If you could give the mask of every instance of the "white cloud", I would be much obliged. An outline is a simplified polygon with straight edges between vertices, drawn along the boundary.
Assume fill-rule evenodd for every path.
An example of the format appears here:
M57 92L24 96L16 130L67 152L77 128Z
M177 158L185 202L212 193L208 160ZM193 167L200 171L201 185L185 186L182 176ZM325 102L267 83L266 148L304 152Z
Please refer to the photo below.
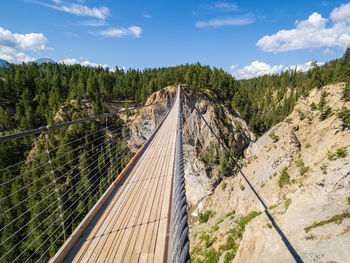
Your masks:
M339 7L333 9L330 15L330 17L333 21L338 22L350 22L350 3L346 4L343 4Z
M38 4L54 9L64 12L69 13L80 16L94 17L100 19L104 19L108 16L110 15L110 11L108 7L103 6L99 7L93 7L91 8L85 5L73 3L70 3L64 4L60 1L53 1L57 4L49 4L42 2L34 0L31 2Z
M241 69L235 70L237 68L237 64L230 67L231 72L233 76L237 79L247 79L261 76L266 75L277 74L283 71L290 70L295 70L305 72L312 68L312 61L306 62L305 64L301 64L291 65L287 67L283 67L283 65L271 65L264 62L258 61L253 61L250 65L246 66ZM325 64L324 62L317 62L317 66L321 66Z
M141 34L142 30L142 28L137 26L130 26L132 27L124 28L109 28L109 29L97 32L99 34L106 37L118 37L133 36L137 38L139 38Z
M107 25L108 24L104 21L106 20L87 20L82 22L81 23L82 27L83 26L98 27Z
M39 33L20 34L16 33L12 33L12 32L1 27L0 28L0 46L4 46L20 50L33 50L46 49L45 44L47 41L46 37L43 34Z
M101 67L105 68L110 67L106 64L99 64L91 62L87 60L81 62L76 59L72 58L68 58L61 61L58 63L69 65L79 64L83 66L90 67Z
M254 61L249 65L237 70L232 72L232 75L237 79L247 79L255 77L262 76L268 74L274 74L278 73L283 69L283 65L276 65L272 66L263 62L259 61L255 60L257 61ZM236 67L232 68L235 69L235 68Z
M284 72L286 70L294 70L296 69L298 71L305 72L309 70L313 67L312 64L314 62L310 61L304 64L300 64L292 65L289 66L284 68ZM319 66L321 66L325 64L324 62L317 62L316 64Z
M238 8L236 4L224 2L217 2L213 4L213 8L220 9L224 11L234 11L238 10Z
M153 17L149 14L145 14L147 13L143 14L143 18L144 17L149 19Z
M61 0L53 0L51 1L57 4L61 4L62 3Z
M251 15L245 15L243 16L226 18L222 18L212 19L208 21L197 21L195 25L195 26L199 28L206 27L213 27L215 28L223 26L234 25L245 25L250 24L255 22L255 18Z
M35 60L35 59L22 52L25 51L31 51L44 50L48 48L44 45L47 43L47 38L41 33L34 33L22 34L14 33L1 27L0 28L0 58L6 60L10 62L15 63L27 62Z
M340 47L345 48L350 42L350 4L346 4L334 9L333 10L330 16L334 23L328 28L326 24L328 20L316 12L309 16L307 20L297 21L294 29L288 30L279 30L276 34L263 36L256 45L266 52L275 52L275 53L292 50L322 47Z

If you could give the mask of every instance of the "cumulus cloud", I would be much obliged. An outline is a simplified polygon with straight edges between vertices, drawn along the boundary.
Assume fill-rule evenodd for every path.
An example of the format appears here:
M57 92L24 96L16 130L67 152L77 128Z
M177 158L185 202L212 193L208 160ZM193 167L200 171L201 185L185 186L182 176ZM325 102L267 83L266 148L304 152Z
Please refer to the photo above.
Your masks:
M288 30L279 30L276 34L263 36L256 45L266 52L275 52L275 53L292 50L322 47L346 47L350 42L350 3L333 9L330 17L333 22L331 27L327 27L326 23L329 19L323 18L320 14L316 12L309 16L307 20L296 21L294 29Z
M91 8L85 5L73 3L69 3L65 4L60 1L53 1L57 4L49 4L35 0L31 2L38 4L54 9L64 12L80 16L94 17L100 19L104 19L108 16L110 15L110 11L108 7L103 6L99 7L93 7Z
M232 65L230 68L232 75L237 79L246 79L267 75L277 74L283 71L290 70L295 70L305 72L312 68L312 61L307 62L304 64L300 64L292 65L285 67L282 64L278 65L271 65L264 62L258 61L253 61L251 64L240 69L235 70L237 67L237 65ZM324 65L324 62L317 62L317 65L320 66Z
M301 64L291 65L283 69L285 70L283 71L288 70L295 70L303 72L305 72L309 70L313 67L312 64L314 62L310 61L308 62L304 63L306 64ZM325 64L324 62L317 62L316 64L319 66L321 66Z
M59 62L59 63L69 65L79 64L83 66L90 67L101 67L105 68L110 67L106 64L99 64L91 62L87 60L81 62L76 59L72 58L68 58Z
M216 28L224 26L243 25L245 25L250 24L255 22L255 20L254 16L248 14L248 15L234 17L224 18L220 18L212 19L208 21L197 21L195 25L195 26L199 28L206 27L212 27Z
M0 46L4 46L15 49L24 50L33 50L46 49L45 45L47 41L46 37L41 33L34 33L24 34L12 33L12 32L1 27L0 28Z
M237 70L232 72L232 75L237 79L247 79L255 77L262 76L268 74L274 74L278 73L283 69L283 65L276 65L272 66L263 62L257 60L255 61L254 61L249 65ZM237 67L233 67L234 70Z
M14 33L1 27L0 28L0 58L6 60L10 62L15 63L27 62L36 60L22 52L24 51L34 51L47 49L46 44L48 39L41 33L34 33L22 34Z
M139 38L142 32L142 28L137 26L130 26L132 27L124 28L109 28L109 29L97 32L99 34L106 37L118 37L133 36L137 38Z
M334 8L331 13L330 16L331 19L336 22L350 22L350 3L346 4L343 4L339 7Z

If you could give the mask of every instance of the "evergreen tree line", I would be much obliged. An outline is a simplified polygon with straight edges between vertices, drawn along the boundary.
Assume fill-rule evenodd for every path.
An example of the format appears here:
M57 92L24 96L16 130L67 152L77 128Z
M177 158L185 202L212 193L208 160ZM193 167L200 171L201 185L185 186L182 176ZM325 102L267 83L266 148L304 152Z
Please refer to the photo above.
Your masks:
M256 134L260 135L291 113L298 98L306 95L313 88L340 81L350 82L350 49L348 48L342 58L331 61L320 67L315 62L312 69L305 73L294 70L288 70L279 74L238 81L223 70L195 64L164 68L126 71L118 69L112 72L108 69L83 67L79 65L45 64L39 65L35 63L16 65L12 64L0 67L0 133L10 133L54 124L57 111L64 106L70 105L73 98L75 103L70 112L73 120L106 112L103 102L129 100L144 103L148 95L168 85L186 83L190 89L198 90L207 89L217 101L224 104L230 111L237 110ZM100 197L112 179L109 175L113 172L115 177L131 156L120 158L119 151L127 151L126 137L127 133L120 118L109 119L109 125L115 125L122 130L122 136L118 135L114 140L115 154L109 155L110 146L104 131L97 132L105 126L104 120L82 123L51 132L47 143L43 135L27 137L0 143L0 200L4 199L0 205L0 221L0 227L9 226L1 230L0 242L6 242L0 248L1 256L15 246L17 248L6 257L6 261L13 261L20 254L19 262L29 257L34 261L45 255L41 261L45 261L57 251L64 241L61 231L53 232L61 226L60 215L65 210L65 217L71 215L64 225L67 237ZM227 157L218 150L214 159L213 154L203 157L209 161L219 164L223 175L230 165L227 161ZM81 98L91 100L92 111L88 112L81 104ZM1 170L22 160L27 161L9 170ZM53 160L54 178L49 174L52 169L48 162L49 157ZM344 89L344 98L350 98L349 85ZM24 237L30 234L30 238L16 246ZM7 241L10 235L17 232L17 234ZM65 115L61 121L70 120ZM82 138L75 144L68 143ZM46 154L46 147L53 150ZM78 199L88 193L85 199ZM32 159L32 155L41 157ZM43 180L39 178L48 174ZM26 175L17 178L21 173ZM55 245L49 249L50 243ZM95 160L94 166L89 165ZM5 212L15 206L10 212ZM20 217L24 211L29 211ZM59 203L56 195L60 197Z

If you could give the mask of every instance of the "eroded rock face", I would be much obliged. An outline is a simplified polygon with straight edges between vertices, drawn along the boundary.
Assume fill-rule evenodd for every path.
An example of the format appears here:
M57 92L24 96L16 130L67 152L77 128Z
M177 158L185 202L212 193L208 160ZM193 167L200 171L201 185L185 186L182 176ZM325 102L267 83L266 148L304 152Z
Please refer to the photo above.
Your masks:
M221 179L216 168L210 166L200 158L208 152L211 145L216 145L217 141L203 120L195 110L193 106L197 107L203 116L210 125L216 135L222 139L228 146L228 140L231 135L231 149L236 155L252 141L255 140L254 134L250 132L244 120L236 112L232 116L225 107L213 99L210 99L208 91L190 95L189 100L182 96L183 109L182 118L184 159L185 173L186 193L188 204L191 206L195 205L201 200L212 193L215 187ZM169 86L153 94L147 99L146 104L150 104L170 99L168 103L141 109L138 116L129 120L130 124L130 136L129 145L132 151L136 152L149 137L162 119L166 112L170 109L172 100L175 96L177 87ZM216 103L226 118L226 126L218 117L213 105Z
M251 156L243 169L245 175L264 202L280 229L304 262L349 262L350 254L350 217L343 214L349 213L350 207L347 200L350 194L350 129L343 125L337 114L343 106L350 108L350 102L345 102L342 98L343 82L310 91L309 96L298 100L294 110L284 121L276 125L249 147L247 156ZM190 224L190 235L191 249L198 247L203 248L203 242L193 233L212 233L212 238L218 238L211 246L216 249L227 241L221 236L226 236L228 231L235 226L235 221L253 211L258 211L262 213L253 219L246 226L242 239L235 240L239 246L233 262L295 262L293 257L265 214L264 209L243 179L241 175L225 179L226 188L217 187L213 195L208 198L205 205L206 209L217 213L205 224ZM310 104L319 102L322 91L327 91L329 94L326 99L328 105L334 114L321 122L319 110L311 111ZM288 182L280 188L279 181L282 171L286 166L290 177ZM341 157L330 157L340 148L346 149L348 155ZM219 229L215 233L209 232L219 219L223 219L222 223L218 224ZM225 215L231 211L236 211L233 220ZM275 141L269 136L273 132L279 139ZM219 262L224 262L225 252L220 257ZM341 218L332 222L331 218Z
M152 134L156 127L157 127L171 107L176 93L176 87L169 86L152 94L146 101L145 105L153 104L158 103L158 104L140 109L136 117L131 117L128 121L128 125L130 132L129 146L132 151L135 152L139 149Z
M205 197L213 193L214 188L221 180L216 168L208 165L200 157L205 155L213 145L219 144L213 133L212 130L237 156L241 150L248 146L251 141L255 140L254 134L250 132L244 120L235 111L234 115L230 114L224 106L213 99L210 99L209 92L203 92L193 94L183 100L183 113L182 117L183 125L183 138L185 177L187 201L190 207L196 204ZM219 118L214 106L220 109L225 117L226 124ZM194 107L197 107L199 111L211 127L212 132L207 126ZM231 146L228 141L231 135Z

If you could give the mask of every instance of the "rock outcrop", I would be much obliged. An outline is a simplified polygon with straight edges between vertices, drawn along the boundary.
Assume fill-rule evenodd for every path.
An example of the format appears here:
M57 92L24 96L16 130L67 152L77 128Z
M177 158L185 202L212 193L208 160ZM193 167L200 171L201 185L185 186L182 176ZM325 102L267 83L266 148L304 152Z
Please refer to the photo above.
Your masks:
M226 109L224 105L211 97L208 91L189 94L189 99L184 98L183 102L183 114L182 118L183 124L183 143L186 191L187 201L190 207L195 205L204 198L212 193L216 186L222 179L219 175L217 167L209 166L201 157L208 153L213 145L217 145L218 141L212 133L213 131L233 152L236 156L255 139L254 133L250 132L247 125L237 112L231 113ZM211 127L211 131L195 109L196 107ZM225 116L224 119L218 115Z
M194 108L195 105L212 128L215 134L221 138L225 143L231 147L234 154L238 155L241 150L248 146L251 141L255 140L254 134L250 132L244 120L240 117L238 113L230 114L226 108L220 103L214 99L210 98L210 93L206 91L198 93L189 94L189 100L182 96L183 108L182 120L183 124L183 141L186 190L187 200L190 206L194 206L205 197L211 194L221 179L216 167L212 167L205 162L201 157L205 155L213 145L216 147L218 143L214 136ZM169 86L153 94L147 99L146 104L156 103L165 100L169 100L169 103L143 108L139 112L136 117L131 117L129 121L130 133L129 145L132 151L136 152L140 147L151 135L154 130L171 106L172 100L175 96L176 90L175 86ZM227 116L225 120L219 118L218 113Z
M273 127L249 147L245 166L243 172L265 203L277 224L287 239L304 262L349 262L350 250L350 131L336 115L345 106L350 109L350 103L342 100L342 92L345 82L312 90L309 96L299 99L292 113L282 122ZM201 253L197 251L209 251L199 233L209 233L212 242L210 246L218 252L219 262L223 262L225 257L234 258L233 262L295 262L282 239L264 212L264 209L241 176L237 174L234 178L226 179L224 187L217 187L214 193L206 201L204 206L207 211L213 211L207 223L199 224L192 220L190 230L191 250L194 257L204 258L206 252ZM313 103L317 105L324 90L328 93L326 100L332 114L324 120L320 120L320 111L309 106ZM225 247L229 234L239 246ZM253 211L262 213L245 221L240 219ZM240 232L242 237L231 234ZM242 229L242 222L246 223Z

